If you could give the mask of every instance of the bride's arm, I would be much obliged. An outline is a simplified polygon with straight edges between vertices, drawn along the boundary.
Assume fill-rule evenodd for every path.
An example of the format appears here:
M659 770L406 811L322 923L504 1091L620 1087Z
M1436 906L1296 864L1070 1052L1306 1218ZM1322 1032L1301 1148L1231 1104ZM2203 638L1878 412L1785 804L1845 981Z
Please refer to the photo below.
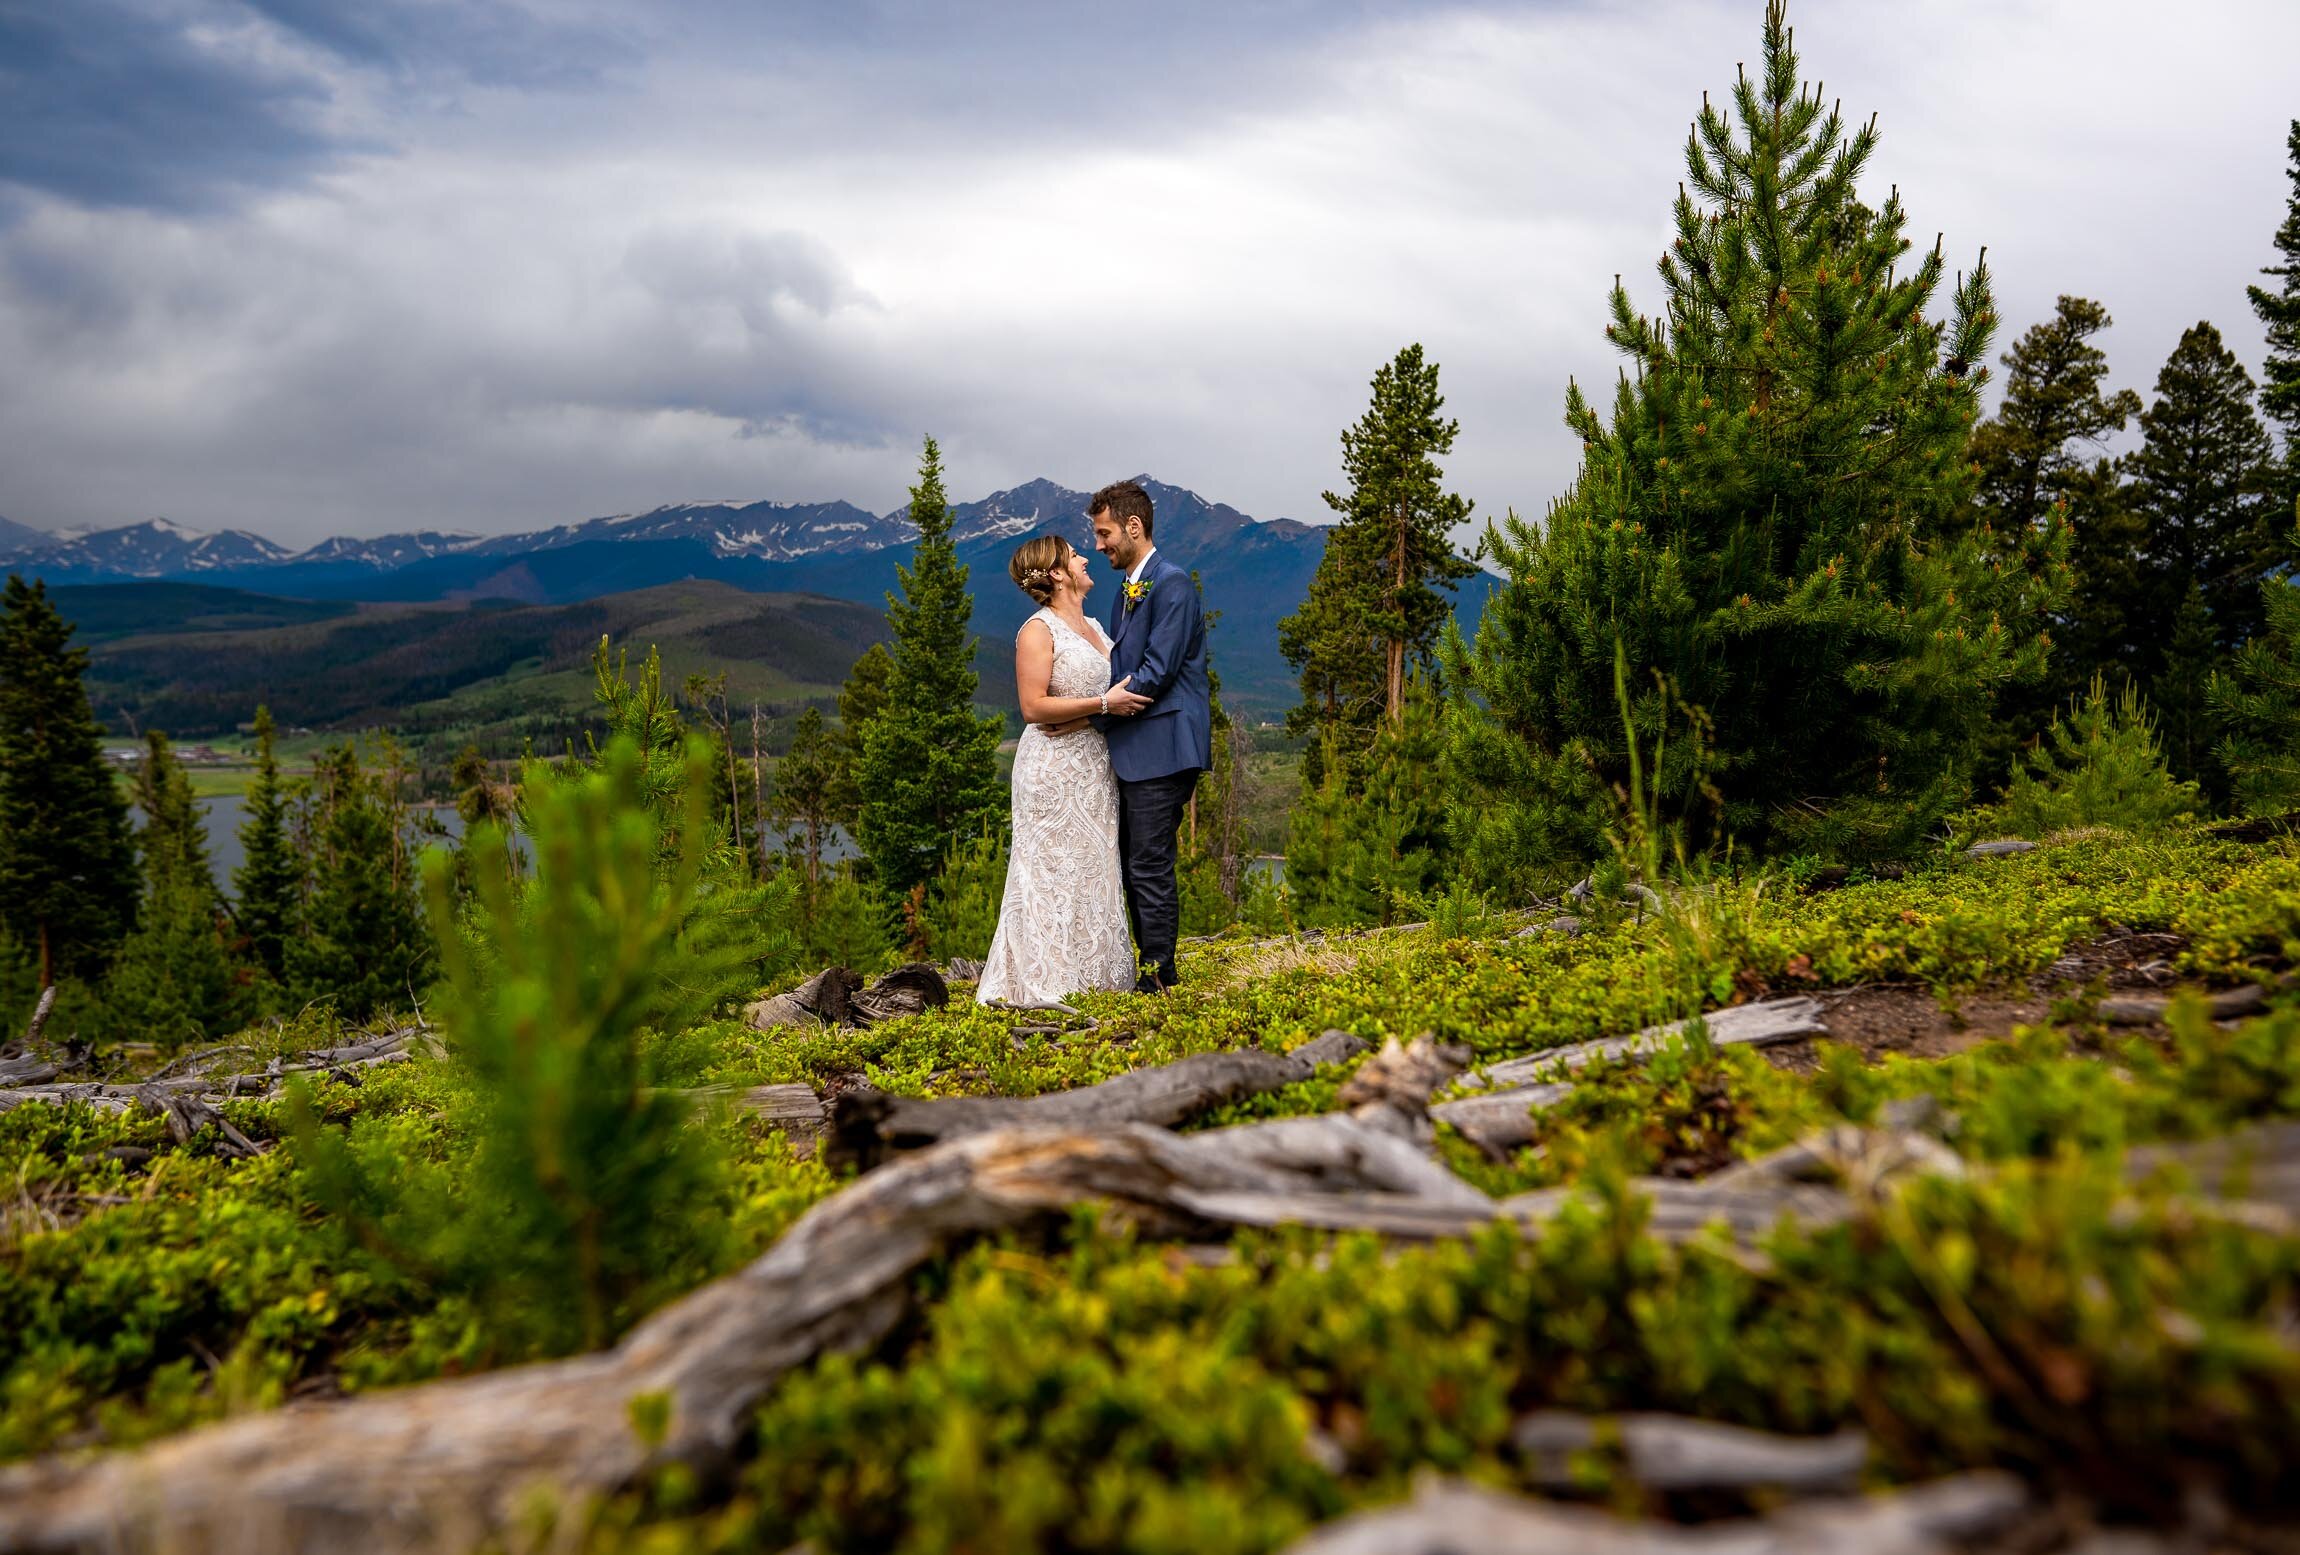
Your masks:
M1052 631L1042 620L1031 620L1024 625L1016 640L1016 682L1018 703L1025 723L1058 726L1103 710L1102 697L1059 697L1048 694L1054 657Z

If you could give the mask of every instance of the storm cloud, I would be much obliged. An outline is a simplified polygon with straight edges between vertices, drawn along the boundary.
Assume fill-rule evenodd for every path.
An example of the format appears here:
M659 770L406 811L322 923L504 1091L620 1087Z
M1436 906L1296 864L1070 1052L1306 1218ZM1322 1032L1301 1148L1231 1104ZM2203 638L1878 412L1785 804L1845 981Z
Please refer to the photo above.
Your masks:
M1757 52L1757 4L798 4L264 0L0 0L0 514L49 527L173 519L254 528L291 543L421 525L500 531L677 500L729 497L898 503L924 432L940 436L961 496L1046 474L1078 487L1143 468L1258 514L1315 519L1373 367L1416 339L1443 363L1450 410L1464 426L1451 472L1484 512L1539 511L1571 479L1577 448L1558 422L1565 380L1610 381L1602 295L1617 271L1649 307L1689 115ZM2282 214L2300 8L2265 0L2182 8L2060 0L1805 0L1793 9L1807 74L1884 131L1872 181L1898 185L1920 230L1966 267L1986 244L2009 340L2068 291L2107 303L2115 381L2144 390L2183 327L2209 316L2256 367L2260 337L2242 298Z

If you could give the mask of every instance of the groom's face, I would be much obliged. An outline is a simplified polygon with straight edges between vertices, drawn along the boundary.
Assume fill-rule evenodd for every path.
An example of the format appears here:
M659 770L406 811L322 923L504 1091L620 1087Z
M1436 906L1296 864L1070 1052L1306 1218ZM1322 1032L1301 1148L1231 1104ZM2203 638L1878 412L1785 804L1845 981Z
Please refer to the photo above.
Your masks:
M1143 545L1142 528L1140 520L1133 520L1121 525L1108 509L1090 515L1095 548L1104 555L1114 569L1122 571L1130 567L1139 559Z

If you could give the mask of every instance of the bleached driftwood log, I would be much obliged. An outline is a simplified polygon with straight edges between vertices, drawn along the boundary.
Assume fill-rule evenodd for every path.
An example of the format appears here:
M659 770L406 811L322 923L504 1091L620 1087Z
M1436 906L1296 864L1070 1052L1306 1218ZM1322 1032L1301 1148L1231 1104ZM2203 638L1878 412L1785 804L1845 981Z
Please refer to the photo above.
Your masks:
M1601 1059L1650 1054L1684 1033L1689 1021L1675 1021L1645 1028L1628 1036L1602 1039L1506 1060L1484 1068L1482 1086L1496 1089L1551 1078ZM1763 1046L1827 1033L1819 1001L1808 996L1792 996L1710 1011L1702 1018L1709 1039L1718 1046L1745 1045ZM1480 1085L1474 1077L1464 1085Z
M1851 1428L1825 1436L1796 1437L1676 1415L1635 1413L1602 1418L1560 1410L1542 1410L1520 1418L1512 1427L1511 1444L1524 1459L1529 1482L1541 1488L1568 1489L1581 1484L1572 1460L1582 1454L1617 1455L1629 1478L1654 1491L1782 1489L1803 1493L1855 1491L1870 1450L1866 1433Z
M2161 1023L2175 995L2127 995L2101 999L2096 1012L2109 1025L2145 1025ZM2207 1016L2215 1020L2230 1019L2259 1011L2266 1006L2268 990L2256 983L2205 995Z
M0 1113L30 1102L83 1102L100 1111L116 1113L138 1108L167 1111L167 1098L186 1098L210 1108L223 1101L271 1094L280 1083L291 1076L323 1074L351 1077L368 1068L404 1062L413 1056L424 1036L420 1029L408 1028L328 1049L316 1049L296 1056L293 1062L274 1059L259 1070L218 1074L211 1070L138 1082L58 1081L0 1089ZM245 1050L219 1047L214 1055Z
M1427 1478L1405 1505L1355 1514L1324 1526L1288 1547L1285 1555L1939 1555L1953 1539L1968 1539L2007 1525L2029 1504L2026 1489L2010 1474L1987 1472L1962 1475L1889 1495L1796 1502L1767 1517L1691 1526L1620 1518L1591 1509L1547 1504L1452 1480Z
M1025 1098L982 1097L902 1098L864 1087L843 1092L833 1101L825 1157L869 1167L896 1153L991 1129L1030 1126L1093 1127L1138 1122L1166 1126L1228 1101L1277 1089L1310 1077L1318 1067L1341 1062L1366 1050L1368 1044L1346 1032L1330 1031L1287 1054L1241 1049L1197 1054L1165 1065L1131 1071L1100 1084Z
M900 1314L912 1272L947 1245L1097 1200L1153 1229L1191 1230L1222 1222L1222 1195L1254 1193L1301 1208L1356 1195L1377 1209L1407 1210L1442 1179L1462 1210L1478 1197L1404 1141L1347 1117L1289 1119L1188 1137L1133 1123L1100 1130L1004 1129L964 1136L876 1170L810 1212L761 1260L655 1313L609 1352L322 1405L296 1406L195 1431L136 1452L40 1462L0 1471L0 1551L319 1551L332 1555L468 1548L506 1525L539 1494L579 1500L627 1485L652 1465L681 1462L707 1474L725 1465L756 1402L784 1373L822 1354L871 1344ZM631 1427L633 1401L653 1396L667 1404L668 1430L650 1449Z

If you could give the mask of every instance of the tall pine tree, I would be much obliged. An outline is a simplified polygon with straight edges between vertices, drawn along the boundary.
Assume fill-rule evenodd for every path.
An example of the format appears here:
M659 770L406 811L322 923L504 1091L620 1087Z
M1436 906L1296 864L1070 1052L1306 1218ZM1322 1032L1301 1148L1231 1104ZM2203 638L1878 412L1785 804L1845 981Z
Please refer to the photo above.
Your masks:
M1782 4L1767 7L1761 70L1736 81L1730 113L1705 105L1689 140L1659 318L1639 315L1617 281L1607 334L1630 360L1607 425L1572 385L1566 419L1586 445L1580 476L1539 528L1514 516L1487 537L1508 578L1489 601L1475 645L1447 654L1458 707L1456 754L1471 791L1460 812L1466 854L1502 878L1531 884L1541 865L1600 847L1603 793L1626 784L1629 751L1614 675L1617 642L1626 650L1636 732L1654 742L1678 698L1709 713L1714 742L1669 741L1661 802L1685 814L1723 799L1718 821L1747 845L1876 856L1912 848L1967 796L1981 735L2004 683L2042 672L2037 623L2066 586L2059 529L1992 538L1974 529L1968 444L1995 319L1984 265L1957 282L1945 319L1926 313L1946 271L1939 249L1912 259L1897 191L1872 209L1856 188L1878 141L1873 121L1851 128L1816 89L1802 87Z
M380 765L371 767L348 740L327 750L316 760L300 820L309 879L300 933L288 943L285 957L288 983L299 999L331 1001L344 1019L359 1020L383 1008L404 1008L428 980L434 951L417 903L415 873L407 842L395 753L386 745ZM660 804L659 769L650 758L644 768L645 791ZM566 782L581 782L590 768L570 762Z
M252 1012L250 986L233 962L200 814L186 774L163 732L148 731L145 754L134 776L133 793L144 820L136 838L143 863L144 894L136 929L125 942L102 988L109 1025L119 1035L171 1044L212 1038L236 1029Z
M884 709L863 726L857 775L859 791L858 840L870 859L876 880L887 896L898 901L933 876L951 842L1003 822L1006 796L998 780L996 755L1004 720L974 713L972 703L977 686L967 568L957 562L938 446L930 436L925 442L918 482L910 491L910 518L920 537L910 567L896 566L902 594L888 594L888 617L895 639Z
M2142 553L2157 582L2148 637L2166 642L2191 582L2200 590L2215 648L2225 654L2250 638L2260 627L2259 585L2277 551L2269 531L2272 442L2253 407L2253 379L2208 321L2186 330L2157 377L2155 401L2139 416L2143 442L2127 461L2134 507L2143 520ZM2174 708L2158 698L2167 719L2168 745Z
M819 709L809 706L800 714L789 750L776 762L768 811L774 824L791 832L790 843L804 869L809 887L820 881L825 841L834 819L833 810L837 777L833 740Z
M2262 273L2281 281L2274 290L2253 284L2246 289L2250 303L2265 327L2267 349L2260 395L2262 413L2282 429L2284 447L2276 512L2284 512L2300 497L2300 119L2292 120L2287 136L2288 174L2292 187L2284 220L2273 238L2282 263L2264 267Z
M2139 524L2103 444L2141 410L2140 397L2129 388L2106 393L2107 358L2091 338L2112 325L2107 309L2088 299L2063 295L2052 318L2032 326L2001 360L2007 369L2006 390L1998 414L1975 430L1970 456L1979 469L1978 503L1995 529L2014 536L2064 523L2069 533L2073 582L2069 603L2052 624L2053 648L2043 682L2006 688L1981 769L1991 773L2006 769L2014 747L2037 737L2066 702L2104 671L2123 681L2135 675L2133 627L2149 583L2138 557Z
M2247 814L2261 816L2300 811L2300 580L2288 576L2270 579L2262 585L2264 629L2239 651L2227 673L2214 677L2209 691L2212 707L2223 736L2215 754L2230 778L2234 803ZM2292 542L2300 546L2300 498L2295 498Z
M0 921L36 960L42 988L65 976L93 977L134 923L138 883L124 800L109 768L83 683L88 651L69 645L73 629L58 613L43 584L11 575L0 597Z
M240 833L243 861L233 874L237 923L255 959L275 982L285 978L285 949L299 911L303 871L289 843L287 831L289 804L279 773L276 726L267 706L258 706L254 727L257 746L256 777L247 797Z
M1281 624L1281 647L1302 677L1303 709L1323 729L1343 723L1342 706L1363 707L1365 681L1376 680L1381 688L1380 710L1394 730L1402 723L1407 675L1430 661L1452 607L1447 595L1476 568L1454 548L1451 535L1472 512L1469 500L1445 491L1439 458L1452 450L1459 422L1441 417L1440 369L1417 342L1403 349L1373 375L1369 408L1341 437L1348 493L1326 492L1323 501L1340 515L1303 608Z

